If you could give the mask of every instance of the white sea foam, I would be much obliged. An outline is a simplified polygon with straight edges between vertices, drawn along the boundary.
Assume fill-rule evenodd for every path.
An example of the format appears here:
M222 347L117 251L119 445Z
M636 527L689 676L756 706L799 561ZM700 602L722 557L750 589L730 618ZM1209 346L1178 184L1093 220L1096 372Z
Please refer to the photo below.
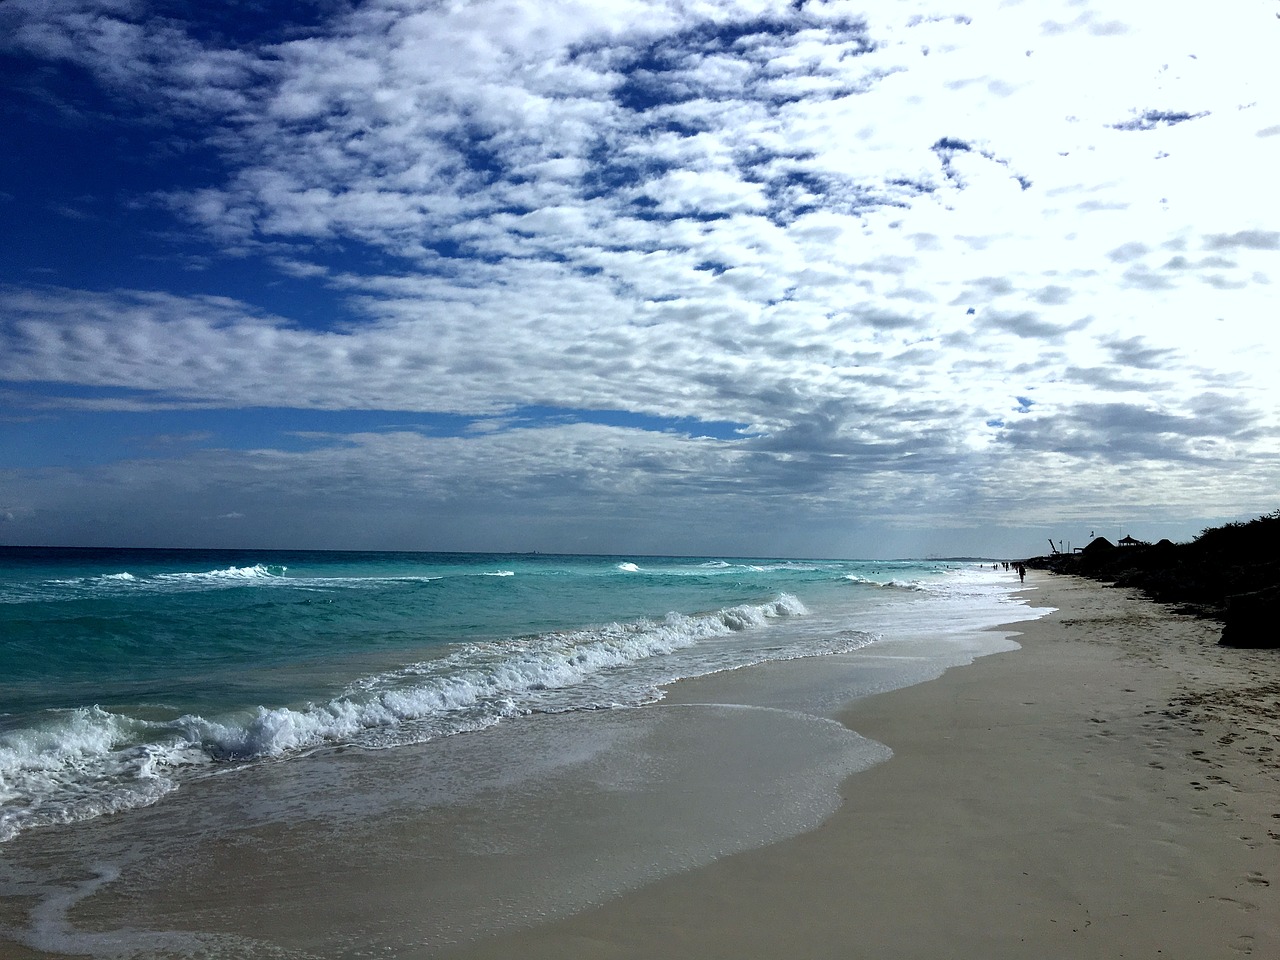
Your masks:
M377 588L392 584L418 584L436 582L447 578L442 575L406 575L404 576L376 577L371 576L361 577L294 577L286 580L289 587L302 589L366 589ZM485 576L500 576L500 573L490 573Z
M27 827L77 821L152 803L177 786L168 776L157 773L154 757L160 746L138 743L148 723L93 707L56 712L45 725L0 734L0 841L8 840ZM178 765L169 760L163 767L174 768Z
M919 581L912 581L893 579L885 581L877 580L853 574L845 574L842 579L856 584L865 585L877 588L883 588L916 591L926 591L930 588Z
M256 564L252 566L240 567L233 566L223 569L194 573L175 573L157 574L152 579L161 582L170 582L204 584L234 583L280 577L284 575L287 569L284 565L270 565Z
M390 584L428 583L445 579L444 575L418 575L346 577L286 577L286 565L257 565L202 571L141 574L125 572L67 579L55 579L33 584L19 584L0 588L0 603L23 603L93 599L129 594L133 595L195 592L239 587L279 585L304 590L349 589L373 589ZM514 576L514 571L495 571L485 575L503 577Z
M616 569L625 572L639 572L639 566L633 562L622 562L617 564Z
M24 602L47 600L67 600L110 595L117 591L142 592L161 592L217 589L282 579L287 569L284 565L257 565L196 572L175 572L139 575L128 571L94 576L46 581L44 590L36 590L18 598Z
M75 821L149 804L175 788L183 776L212 763L282 757L328 744L350 743L374 747L394 746L482 728L516 715L645 703L659 697L658 683L761 661L833 652L834 648L819 642L768 645L761 629L772 620L806 615L804 604L788 593L766 603L739 605L696 615L671 613L664 617L505 640L461 645L446 656L360 679L328 703L258 708L250 714L211 718L189 715L165 722L133 718L96 707L50 712L43 725L0 733L0 842L29 827ZM714 640L755 631L762 634L761 643L717 646Z

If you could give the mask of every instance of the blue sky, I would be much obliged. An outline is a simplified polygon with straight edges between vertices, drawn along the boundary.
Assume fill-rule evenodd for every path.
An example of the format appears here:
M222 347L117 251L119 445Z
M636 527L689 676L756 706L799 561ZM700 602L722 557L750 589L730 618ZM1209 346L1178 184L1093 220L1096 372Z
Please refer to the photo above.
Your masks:
M0 543L238 546L869 556L1037 553L1046 537L1081 541L1090 531L1183 539L1211 524L1280 507L1280 349L1273 284L1280 278L1280 75L1272 57L1280 26L1271 0L1241 0L1203 24L1154 2L765 2L478 2L149 3L144 0L7 0L0 20Z

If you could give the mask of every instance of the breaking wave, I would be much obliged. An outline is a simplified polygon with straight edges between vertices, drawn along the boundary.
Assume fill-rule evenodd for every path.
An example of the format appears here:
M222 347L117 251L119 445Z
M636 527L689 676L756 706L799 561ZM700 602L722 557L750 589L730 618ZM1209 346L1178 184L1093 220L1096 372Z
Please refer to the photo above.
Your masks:
M189 714L165 721L132 717L96 706L50 712L42 726L0 732L0 842L32 826L71 822L149 804L176 788L181 780L229 763L286 757L335 743L387 748L483 728L525 714L637 705L661 698L661 684L765 661L844 652L871 642L871 636L854 631L838 638L806 638L795 631L782 643L765 628L773 619L803 616L808 612L798 598L785 593L766 603L745 604L693 615L679 613L579 630L455 646L444 656L358 679L328 702L269 707L213 719ZM279 576L266 567L221 570L203 576L262 577Z
M891 589L921 592L929 591L929 587L918 581L907 581L894 579L886 581L875 580L854 574L846 574L841 579L855 584L884 589Z

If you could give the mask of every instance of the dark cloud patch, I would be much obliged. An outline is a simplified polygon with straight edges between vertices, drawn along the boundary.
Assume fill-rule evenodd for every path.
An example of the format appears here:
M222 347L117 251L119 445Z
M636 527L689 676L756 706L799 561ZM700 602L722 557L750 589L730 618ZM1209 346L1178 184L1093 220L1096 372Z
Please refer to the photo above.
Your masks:
M1239 265L1235 262L1222 257L1212 256L1195 262L1180 254L1171 258L1163 265L1163 269L1180 271L1211 268L1216 269L1234 269Z
M1117 211L1129 209L1130 204L1126 202L1111 202L1095 201L1091 200L1078 204L1076 209L1083 212Z
M907 22L907 27L915 27L924 24L929 24L949 21L957 25L971 25L972 19L965 15L928 15L916 14L909 18Z
M1068 325L1058 325L1041 319L1038 314L1028 311L1011 314L992 311L984 316L984 321L996 328L1013 334L1021 338L1060 342L1067 333L1082 329L1090 323L1090 318L1085 318Z
M913 317L905 315L892 313L884 310L873 309L860 313L860 318L874 328L880 330L904 330L915 329L920 326L920 321Z
M1196 436L1217 436L1237 440L1253 440L1276 431L1261 427L1259 419L1254 411L1241 403L1238 398L1224 393L1203 393L1191 398L1189 405L1200 432L1192 432Z
M1207 235L1205 244L1206 248L1216 250L1229 249L1280 250L1280 231L1246 230L1231 234Z
M1070 382L1089 386L1100 390L1122 392L1151 392L1158 386L1164 386L1164 384L1155 384L1151 381L1124 375L1111 367L1094 367L1068 366L1064 372L1064 377Z
M1034 298L1038 303L1048 306L1064 305L1072 299L1073 293L1069 288L1057 285L1049 285L1036 292Z
M1035 361L1017 364L1009 368L1010 375L1021 378L1037 379L1044 377L1046 370L1060 370L1070 362L1066 354L1062 350L1048 349L1042 349L1037 352L1037 357Z
M1119 338L1113 337L1101 341L1109 352L1114 363L1130 368L1152 370L1165 370L1176 355L1176 351L1166 348L1153 347L1142 337Z
M928 304L936 302L936 296L928 290L920 288L901 287L895 290L886 292L885 297L892 300L904 300L915 303Z
M1192 113L1176 111L1148 110L1130 120L1110 125L1115 129L1127 131L1135 131L1150 130L1162 127L1166 127L1201 118L1209 115L1207 111Z
M850 424L871 423L883 416L883 411L872 408L857 410L844 405L829 405L769 435L745 443L754 452L780 456L776 483L787 477L787 485L802 484L804 488L819 491L831 483L831 477L853 470L871 473L887 471L897 474L927 474L954 462L955 440L950 429L939 424L937 417L947 414L931 407L908 407L894 412L894 425L880 424L874 435L851 431ZM958 420L965 414L956 408L949 413Z
M1244 279L1231 279L1218 275L1211 275L1203 278L1203 282L1210 286L1220 290L1238 290L1247 288L1251 285L1251 281Z
M1150 248L1140 242L1130 242L1115 248L1108 252L1108 257L1112 260L1119 263L1128 263L1141 258L1150 252Z
M1057 36L1083 30L1094 36L1119 36L1129 33L1131 28L1120 20L1100 21L1092 11L1086 11L1069 22L1061 22L1053 20L1046 20L1041 23L1041 31L1048 36Z
M1131 29L1128 25L1121 21L1116 20L1090 23L1089 32L1096 36L1117 36L1129 33Z
M1219 458L1207 441L1249 441L1258 435L1255 412L1242 408L1234 399L1220 394L1206 394L1190 399L1186 414L1133 403L1117 402L1081 404L1055 412L1053 416L1020 419L1007 425L1000 440L1023 452L1051 452L1119 464L1140 461L1213 463Z
M968 286L978 291L980 296L991 298L1011 294L1016 290L1015 286L1008 277L994 276L985 276L969 281ZM960 303L973 298L966 295L959 300Z
M1144 265L1135 263L1126 270L1122 276L1123 284L1129 287L1153 291L1171 290L1175 284L1164 274L1151 269Z

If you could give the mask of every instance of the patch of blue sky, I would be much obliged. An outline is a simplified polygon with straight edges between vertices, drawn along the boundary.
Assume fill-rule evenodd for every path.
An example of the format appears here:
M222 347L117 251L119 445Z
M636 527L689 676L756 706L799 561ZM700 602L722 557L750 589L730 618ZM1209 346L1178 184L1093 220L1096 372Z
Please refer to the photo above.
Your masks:
M229 254L203 230L177 230L167 196L180 195L225 180L228 172L222 153L207 140L206 130L187 127L179 117L158 118L146 104L115 98L73 63L41 63L20 56L0 55L6 91L0 110L5 132L0 145L0 282L17 286L46 285L101 291L116 289L165 290L168 294L237 296L253 289L252 307L322 328L353 319L325 286L324 272L400 273L407 263L377 247L346 239L340 243L285 243L279 237L252 256ZM237 7L235 16L212 13L201 17L195 4L167 3L164 9L198 16L196 27L217 35L262 33L240 24L240 17L269 21L286 5L265 3L256 13ZM306 10L292 14L297 28L336 6L327 0L302 5ZM461 256L461 251L441 249L442 258Z
M655 205L651 206L637 201L633 203L628 211L629 215L640 221L660 223L675 223L681 221L687 221L695 223L707 223L724 221L733 219L736 214L732 211L706 210L657 210Z
M5 467L12 469L61 467L84 468L131 460L183 458L198 450L263 450L303 452L333 445L339 437L354 433L385 432L434 428L440 415L376 411L332 411L273 408L251 408L237 410L150 410L143 412L64 410L35 412L28 418L0 419L0 445L6 450Z
M618 410L580 410L543 406L527 406L495 418L491 422L506 429L569 423L588 423L654 432L683 434L721 440L742 440L746 435L747 425L728 421L709 421L688 417L668 417ZM471 417L469 431L484 427L486 421Z
M142 193L172 184L203 182L222 165L217 152L204 142L206 127L184 125L180 120L155 113L151 104L125 97L103 87L83 68L69 61L49 62L10 52L0 55L0 66L6 82L3 109L6 132L0 158L7 174L23 176L28 184L44 185L72 196L97 194L104 188L131 188Z
M347 238L340 243L274 243L254 256L229 255L200 230L175 231L172 213L159 197L167 191L183 191L216 181L222 166L214 152L185 139L180 148L165 141L173 132L145 123L113 125L108 136L99 114L100 94L94 102L36 116L33 106L10 101L3 113L6 130L0 149L0 283L16 286L49 285L96 291L120 289L159 290L178 296L216 295L244 299L244 291L253 290L250 306L319 329L356 319L327 286L326 273L402 273L408 263L381 248ZM439 250L442 265L475 254L443 241Z
M335 410L256 407L237 409L165 409L161 399L147 392L60 384L25 384L3 391L5 411L0 414L0 446L5 452L3 467L13 469L99 466L130 459L169 459L202 449L306 451L329 446L352 434L414 432L433 437L463 437L486 433L584 423L723 440L744 439L744 424L611 411L532 406L489 417L452 413L374 410ZM104 403L134 401L147 406L136 411L71 408L67 403Z
M180 186L178 169L184 182L195 182L202 158L184 155L179 162L151 138L165 133L140 126L106 134L96 121L68 123L32 119L25 110L5 110L5 136L0 151L0 182L4 182L6 195L0 212L0 276L9 281L84 282L102 281L129 269L135 261L144 265L167 261L167 271L174 272L174 258L183 252L174 245L171 217L154 198L156 191Z
M152 0L150 6L158 17L166 17L182 23L186 33L199 41L207 43L215 42L227 46L250 46L285 41L314 33L335 15L355 5L344 0L255 0L251 3L209 3L205 0Z
M649 181L679 168L674 160L659 158L649 154L635 156L618 154L612 144L602 138L590 148L587 154L588 167L581 184L584 197L588 199L611 196L618 191L643 187ZM641 197L636 202L656 203L653 199Z
M732 265L724 261L704 260L695 265L694 269L700 271L709 272L716 276L720 276L731 268Z

